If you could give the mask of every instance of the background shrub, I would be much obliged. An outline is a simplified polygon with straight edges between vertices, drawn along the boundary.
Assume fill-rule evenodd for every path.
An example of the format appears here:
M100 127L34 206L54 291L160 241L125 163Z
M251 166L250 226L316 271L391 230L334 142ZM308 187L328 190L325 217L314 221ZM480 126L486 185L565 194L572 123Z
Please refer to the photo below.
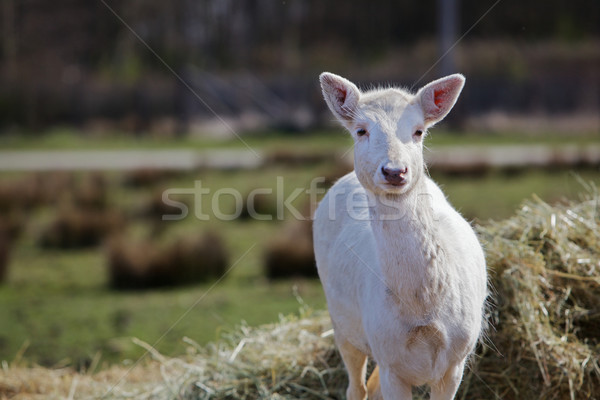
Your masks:
M105 210L108 205L108 186L106 178L102 173L93 173L82 178L72 192L72 202L76 207L88 210Z
M272 194L258 193L253 196L253 202L252 207L253 211L261 216L270 216L273 218L275 218L277 214L277 204ZM250 196L246 195L241 212L239 218L243 220L249 220L253 218L250 212L251 207L249 205L249 197Z
M228 260L227 252L223 241L220 237L213 233L209 233L203 236L181 239L173 244L169 250L170 257L174 264L178 266L178 276L177 283L197 282L222 276L226 271Z
M16 211L4 215L0 214L0 236L4 236L7 240L11 242L15 240L19 237L23 230L25 226L25 217L21 211Z
M73 174L66 172L41 172L33 174L26 175L17 179L6 180L0 183L0 214L6 214L18 211L27 210L49 204L56 203L63 197L73 191L74 185L74 179Z
M178 215L182 212L180 208L168 204L163 201L163 190L154 190L147 198L136 214L139 216L144 217L156 222L162 222L163 215ZM189 196L180 196L174 195L169 197L170 199L184 204L189 207Z
M313 278L318 277L313 247L312 228L312 220L306 219L293 221L284 227L284 232L269 245L265 253L265 274L270 279L278 279L292 277L308 277Z
M331 161L334 156L329 153L321 152L302 152L295 150L281 148L273 151L267 156L267 165L274 165L292 167L296 167L305 165Z
M42 232L39 237L38 242L41 247L48 248L56 248L67 249L89 247L100 245L106 237L123 226L124 222L122 217L117 211L100 211L72 208L71 207L59 212L57 216Z
M2 283L6 277L8 266L9 259L10 243L11 242L7 236L0 230L0 283Z
M205 281L209 279L222 276L226 269L228 260L228 254L221 238L214 234L210 233L203 236L176 239L171 245L161 246L153 241L125 242L120 238L113 239L109 245L108 264L110 280L109 284L114 289L143 289L183 285Z
M141 188L154 186L174 177L178 174L178 172L155 168L140 168L126 173L125 172L122 183L125 187L136 188Z

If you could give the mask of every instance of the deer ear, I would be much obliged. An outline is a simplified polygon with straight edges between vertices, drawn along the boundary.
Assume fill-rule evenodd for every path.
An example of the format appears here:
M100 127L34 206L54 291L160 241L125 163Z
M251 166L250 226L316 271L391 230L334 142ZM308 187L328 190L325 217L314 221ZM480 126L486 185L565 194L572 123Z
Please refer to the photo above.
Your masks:
M442 120L450 111L456 102L465 82L464 76L460 74L454 74L434 81L421 88L417 94L423 111L426 126L430 126Z
M352 120L357 109L360 96L360 91L353 83L342 77L328 72L323 72L320 76L320 82L324 98L332 113L344 124Z

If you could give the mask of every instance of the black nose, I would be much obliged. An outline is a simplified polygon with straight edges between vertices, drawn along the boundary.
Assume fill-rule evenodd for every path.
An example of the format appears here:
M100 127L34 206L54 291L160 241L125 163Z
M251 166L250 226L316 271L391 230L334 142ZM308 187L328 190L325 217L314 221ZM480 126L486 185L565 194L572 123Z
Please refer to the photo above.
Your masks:
M381 171L383 175L387 182L393 185L398 186L405 184L405 175L408 171L407 167L401 168L403 169L398 169L382 167Z

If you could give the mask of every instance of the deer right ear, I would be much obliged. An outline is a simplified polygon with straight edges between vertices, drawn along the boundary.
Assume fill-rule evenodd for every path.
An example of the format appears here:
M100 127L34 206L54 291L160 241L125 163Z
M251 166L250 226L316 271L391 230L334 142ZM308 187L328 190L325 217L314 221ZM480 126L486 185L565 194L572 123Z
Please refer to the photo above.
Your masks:
M350 121L354 118L358 105L360 95L360 91L353 83L342 77L328 72L323 72L320 76L320 82L324 98L332 113L344 124Z
M442 120L450 111L456 102L465 82L464 76L460 74L454 74L432 82L420 89L416 96L418 97L423 111L426 127L429 127Z

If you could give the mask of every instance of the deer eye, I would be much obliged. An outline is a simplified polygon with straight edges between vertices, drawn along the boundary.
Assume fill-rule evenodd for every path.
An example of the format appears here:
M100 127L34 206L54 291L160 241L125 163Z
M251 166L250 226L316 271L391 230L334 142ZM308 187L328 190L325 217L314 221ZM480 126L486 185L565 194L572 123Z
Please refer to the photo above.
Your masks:
M424 132L422 131L424 130L419 130L421 129L417 130L414 133L415 136L420 137L422 136Z
M367 134L367 133L366 129L362 128L356 131L356 134L359 136L363 136Z

